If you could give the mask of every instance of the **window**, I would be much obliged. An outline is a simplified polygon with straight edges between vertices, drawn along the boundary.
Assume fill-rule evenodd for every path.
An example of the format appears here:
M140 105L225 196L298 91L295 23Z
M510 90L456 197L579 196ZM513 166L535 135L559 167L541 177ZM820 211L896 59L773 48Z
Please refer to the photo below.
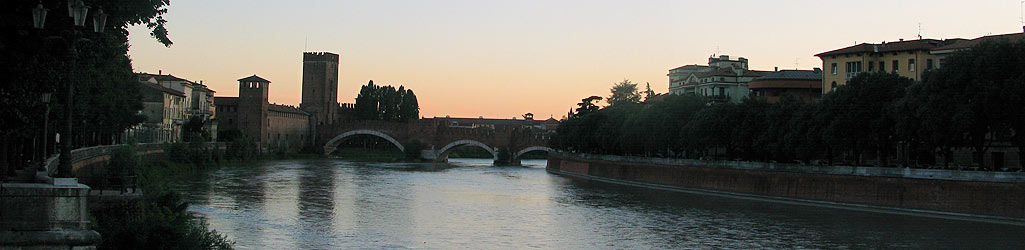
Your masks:
M862 62L858 61L854 61L856 62L847 62L846 65L846 70L847 68L846 74L846 78L849 79L857 75L858 73L862 72Z
M915 59L908 59L908 71L911 72L915 72Z
M835 75L838 73L837 70L837 65L836 63L832 63L831 66L831 72L834 76Z
M875 62L874 61L870 61L868 65L868 69L867 72L871 72L874 71L874 66Z
M893 60L892 63L892 71L893 73L897 73L899 70L899 61L897 60Z
M837 87L837 82L835 81L834 80L831 84L831 91L835 91Z
M933 64L933 60L931 59L927 59L926 63L927 65L926 64L926 69L929 70L933 69L934 65Z
M886 68L885 70L885 63L884 61L880 61L879 64L879 71L881 72L885 72Z

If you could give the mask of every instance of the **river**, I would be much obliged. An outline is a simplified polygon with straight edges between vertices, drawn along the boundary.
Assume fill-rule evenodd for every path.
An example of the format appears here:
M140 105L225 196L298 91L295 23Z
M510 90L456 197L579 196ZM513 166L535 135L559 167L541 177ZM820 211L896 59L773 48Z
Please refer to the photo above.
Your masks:
M212 228L236 241L238 249L518 249L528 248L551 249L781 248L837 249L890 248L1025 249L1025 227L914 216L885 214L755 201L636 188L571 179L546 173L544 160L524 160L525 167L493 167L488 159L450 159L451 167L427 167L414 164L356 163L330 159L262 161L251 166L218 168L181 178L175 186L191 204L190 210L205 218Z

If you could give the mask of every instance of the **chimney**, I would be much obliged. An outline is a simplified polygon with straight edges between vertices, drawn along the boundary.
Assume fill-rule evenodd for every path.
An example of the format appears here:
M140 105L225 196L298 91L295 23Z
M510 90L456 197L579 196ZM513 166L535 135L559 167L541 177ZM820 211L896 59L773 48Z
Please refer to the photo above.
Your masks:
M774 71L777 71L778 73L778 67L774 67Z
M158 70L158 75L162 75L162 70Z
M904 40L905 39L901 38L900 37L899 42L903 42Z

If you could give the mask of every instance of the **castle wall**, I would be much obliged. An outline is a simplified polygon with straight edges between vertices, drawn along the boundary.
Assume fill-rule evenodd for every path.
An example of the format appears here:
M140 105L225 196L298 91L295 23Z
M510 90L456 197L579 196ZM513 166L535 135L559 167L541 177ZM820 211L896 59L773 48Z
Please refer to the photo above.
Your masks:
M309 131L309 116L305 114L294 112L281 112L280 111L268 111L268 128L266 138L268 138L266 145L272 150L278 149L290 152L297 152L306 146L311 140Z

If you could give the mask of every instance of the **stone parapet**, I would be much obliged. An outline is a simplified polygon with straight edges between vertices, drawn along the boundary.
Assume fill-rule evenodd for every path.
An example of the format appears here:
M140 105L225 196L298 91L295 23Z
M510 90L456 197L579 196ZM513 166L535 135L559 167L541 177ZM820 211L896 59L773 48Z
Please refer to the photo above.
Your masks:
M48 184L26 183L0 183L0 249L66 249L70 248L81 249L87 249L99 243L100 235L96 232L89 229L90 222L87 207L89 187L81 184L58 186Z

